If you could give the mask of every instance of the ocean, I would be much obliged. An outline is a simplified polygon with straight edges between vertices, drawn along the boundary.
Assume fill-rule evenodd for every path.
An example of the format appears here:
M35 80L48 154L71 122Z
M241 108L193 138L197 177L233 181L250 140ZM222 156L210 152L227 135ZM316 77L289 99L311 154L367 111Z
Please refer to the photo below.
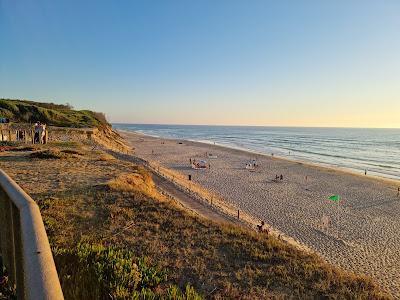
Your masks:
M368 175L376 176L400 180L400 129L374 129L352 128L316 128L282 127L244 126L167 125L135 124L112 124L115 129L139 132L148 135L158 137L189 140L207 143L214 143L220 145L243 150L281 157L297 161L308 162L321 165L344 169L363 174L367 169Z

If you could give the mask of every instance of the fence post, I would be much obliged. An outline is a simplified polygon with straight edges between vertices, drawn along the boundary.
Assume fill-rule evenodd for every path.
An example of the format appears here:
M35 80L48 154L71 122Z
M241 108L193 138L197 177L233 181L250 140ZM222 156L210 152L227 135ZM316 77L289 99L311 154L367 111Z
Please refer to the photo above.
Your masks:
M2 191L0 191L1 199L1 204L0 208L2 213L1 220L2 226L1 238L2 248L4 252L2 256L9 275L10 281L14 284L16 284L16 278L15 273L16 269L15 262L14 234L14 230L12 212L12 204L8 198L8 196Z
M23 244L21 238L21 232L20 215L18 209L13 205L11 205L12 211L13 224L14 244L14 257L15 261L14 264L16 272L15 277L16 282L18 287L17 291L17 295L19 299L25 299L25 292L24 277L25 271L24 273L23 258L24 260L23 253Z
M43 140L44 144L47 144L48 140L48 130L45 130L44 142Z

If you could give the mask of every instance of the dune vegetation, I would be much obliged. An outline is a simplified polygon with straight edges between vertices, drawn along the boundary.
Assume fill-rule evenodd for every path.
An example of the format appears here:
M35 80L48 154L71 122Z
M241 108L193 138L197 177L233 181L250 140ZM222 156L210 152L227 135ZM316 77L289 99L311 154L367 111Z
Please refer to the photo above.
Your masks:
M50 103L46 103L24 100L0 99L0 117L7 118L12 122L29 123L33 123L37 121L40 121L53 126L82 128L83 127L99 127L109 125L104 115L104 114L86 110L75 110L69 105L65 105Z

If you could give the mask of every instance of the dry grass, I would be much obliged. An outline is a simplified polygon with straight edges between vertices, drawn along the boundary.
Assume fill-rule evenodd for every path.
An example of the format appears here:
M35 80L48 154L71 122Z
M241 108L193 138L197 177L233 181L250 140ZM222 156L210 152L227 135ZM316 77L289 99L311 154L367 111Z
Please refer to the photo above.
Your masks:
M222 226L190 215L177 207L171 202L161 202L143 194L142 189L146 179L123 175L116 180L117 184L114 189L109 186L100 186L53 195L50 207L43 212L47 220L52 220L46 224L53 244L60 245L78 244L81 240L109 245L118 245L130 250L138 256L147 256L169 270L169 282L174 283L183 288L186 283L191 283L205 298L220 299L266 299L271 298L282 299L286 298L305 299L315 298L334 299L388 299L370 279L346 273L327 264L317 257L300 251L272 237L267 238L249 230L231 226Z
M132 173L124 173L114 179L110 180L107 184L109 188L115 191L124 192L139 192L151 197L158 197L158 193L156 189L155 190L155 185L150 175L142 168L138 168Z
M62 150L53 147L53 148L42 150L36 151L30 154L31 159L32 158L45 159L57 159L76 158L84 155L84 153L80 151L73 149L62 149Z
M42 150L31 153L30 156L31 158L46 159L59 159L63 158L63 156L60 150L56 149L58 150L53 149L55 150Z
M147 256L151 263L158 263L168 271L168 284L176 284L183 289L186 283L191 283L205 298L216 299L382 299L389 299L370 279L346 273L323 262L319 257L307 254L279 240L241 228L230 226L224 226L193 216L166 199L161 201L149 174L143 169L125 164L117 160L99 161L96 156L91 160L85 160L86 174L76 163L73 169L69 163L68 178L78 175L85 178L78 187L77 177L70 181L63 181L64 187L60 189L51 189L50 185L54 178L65 178L57 175L57 168L64 173L66 161L41 161L41 169L53 172L41 177L41 184L49 180L49 189L38 192L36 183L23 186L38 202L44 219L47 232L52 246L68 248L84 242L116 246L130 251L137 257ZM2 167L7 166L9 171L15 168L16 161L2 160ZM19 163L27 169L27 162L35 169L37 162L27 160ZM26 183L28 175L16 172L14 179L23 178ZM100 173L98 177L87 176L91 174Z
M35 146L20 146L15 148L11 151L36 151L38 148Z
M72 154L82 156L84 155L84 153L78 150L72 149L65 149L60 151L63 153L68 154Z
M108 161L117 159L115 157L111 155L106 153L102 153L98 158L99 161Z

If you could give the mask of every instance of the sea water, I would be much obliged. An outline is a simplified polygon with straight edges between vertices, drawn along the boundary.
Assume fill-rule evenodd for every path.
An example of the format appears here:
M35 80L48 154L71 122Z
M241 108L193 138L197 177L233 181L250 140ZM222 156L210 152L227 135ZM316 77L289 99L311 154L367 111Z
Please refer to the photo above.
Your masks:
M268 155L272 154L298 161L310 162L316 164L346 169L362 174L367 170L366 174L395 179L400 179L400 129L374 129L352 128L318 128L284 127L240 126L170 125L128 124L113 124L114 128L142 133L148 135L165 138L182 139L216 144L225 146Z

